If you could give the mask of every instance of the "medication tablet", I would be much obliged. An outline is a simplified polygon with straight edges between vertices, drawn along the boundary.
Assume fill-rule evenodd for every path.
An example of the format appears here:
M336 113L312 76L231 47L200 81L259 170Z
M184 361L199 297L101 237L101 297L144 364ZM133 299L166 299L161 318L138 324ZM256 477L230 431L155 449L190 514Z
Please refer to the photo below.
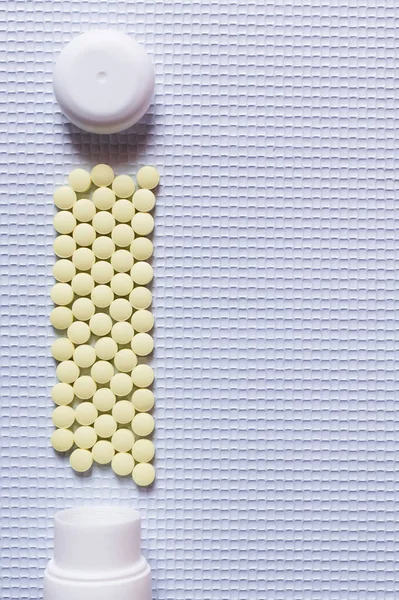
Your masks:
M103 261L97 261L93 266L91 270L91 274L94 280L98 284L105 284L109 282L112 278L114 274L114 270L109 262Z
M130 247L131 253L135 259L140 261L144 261L151 257L153 252L153 245L152 241L146 238L142 237L137 237L139 238L134 239Z
M92 169L91 174L91 179L94 184L99 187L106 186L110 185L114 179L114 174L113 169L109 166L105 164L98 164Z
M105 308L109 306L112 302L114 298L114 294L111 289L111 288L106 285L100 285L95 287L91 293L91 299L95 306L99 308Z
M132 379L129 375L122 373L118 373L111 379L110 386L111 391L117 396L127 396L131 392L133 385Z
M98 416L98 412L96 408L92 402L83 402L76 407L75 412L75 418L77 422L81 425L85 425L85 426L93 424Z
M73 451L70 457L70 464L73 469L78 472L84 472L88 471L91 467L93 462L93 458L91 452L88 450L79 448Z
M93 403L96 409L103 412L107 412L111 410L114 405L116 401L116 398L113 392L108 388L101 388L95 393L93 399Z
M154 342L152 336L147 333L137 333L133 338L131 342L131 348L137 356L146 356L150 354L153 350L154 346Z
M153 315L150 311L146 310L137 310L133 315L131 319L131 323L136 332L143 333L150 331L154 325L154 319Z
M117 250L111 257L111 264L114 269L118 272L125 272L129 271L133 265L133 257L132 253L126 250Z
M104 236L100 236L93 242L92 249L96 257L100 259L109 259L115 250L115 245L111 238Z
M118 346L116 342L110 337L101 337L95 344L95 350L97 357L103 360L112 360L115 356L118 351Z
M131 426L134 433L139 436L142 437L150 435L154 429L154 419L150 413L142 412L134 416Z
M147 387L151 385L154 379L154 374L153 370L150 366L145 364L140 365L136 366L131 375L133 383L138 387Z
M73 207L76 201L77 197L75 191L71 187L63 186L59 188L54 192L54 202L57 207L62 210L67 210Z
M61 406L67 405L71 403L74 398L74 394L72 386L68 384L64 383L57 383L53 388L51 393L54 403Z
M133 446L132 451L132 455L135 461L141 463L145 463L150 462L153 458L155 454L155 448L153 443L151 440L143 439L139 439Z
M72 302L74 295L71 285L64 283L56 283L53 287L51 293L51 298L55 305L56 304L62 306L68 305Z
M112 437L115 432L117 428L117 423L111 415L100 415L94 423L94 428L97 435L104 438L108 438Z
M112 214L107 211L100 211L93 217L92 224L97 233L102 235L110 233L115 226L115 219Z
M84 271L91 269L91 268L95 262L95 257L94 253L91 249L87 248L78 248L73 254L72 259L73 263L77 269Z
M100 337L105 336L111 331L112 325L112 320L108 314L102 313L97 313L91 318L89 324L90 324L90 328L93 334Z
M152 281L153 277L153 268L149 263L145 262L138 262L134 264L130 272L131 277L134 283L141 285L146 285Z
M125 223L130 222L133 217L135 211L132 202L128 200L124 199L119 199L121 200L116 201L112 209L112 213L117 222Z
M121 372L127 373L132 371L137 364L137 357L135 353L131 350L127 349L121 349L115 356L114 363L116 368Z
M112 239L117 246L124 247L129 246L134 238L134 234L133 230L129 225L125 224L119 224L114 227L112 234Z
M59 406L55 408L52 414L52 420L55 426L59 428L68 428L74 423L75 419L75 413L73 409L69 406Z
M71 236L65 235L59 235L54 241L53 245L54 253L61 258L70 258L76 249L76 244L74 240Z
M131 400L134 407L137 411L144 412L149 411L153 408L154 404L154 395L152 391L148 389L137 389L133 394Z
M67 331L68 338L75 344L85 344L89 339L91 334L89 326L85 323L80 321L76 321L70 325Z
M74 204L73 209L73 214L76 219L81 222L90 222L93 218L96 213L96 208L94 204L91 200L87 199L80 199Z
M153 192L148 189L140 189L134 193L132 200L133 205L136 210L142 212L149 212L154 208L155 204L155 196Z
M53 224L56 231L61 234L68 234L72 232L76 226L76 220L72 213L68 211L61 211L54 216Z
M94 380L95 381L100 384L104 384L109 382L112 378L114 374L114 368L110 362L104 361L98 361L92 366L91 371L91 375Z
M133 446L134 442L134 436L131 430L125 428L121 428L116 431L112 437L112 444L114 448L117 452L127 452L131 450Z
M112 290L115 294L119 296L123 296L128 295L131 291L133 287L133 282L131 276L125 273L117 273L112 279L110 285Z
M148 486L152 484L155 479L155 470L152 464L148 463L138 463L134 468L132 474L133 479L136 484L140 486Z
M129 343L133 337L134 333L133 327L129 323L125 322L116 322L112 328L111 335L117 344L123 345Z
M66 338L57 338L53 343L51 348L54 359L61 361L67 360L71 358L74 352L74 346L70 340Z
M113 301L110 306L109 311L112 318L116 321L125 321L129 319L132 313L132 307L129 301L125 299L120 298Z
M90 299L86 298L78 298L72 305L72 312L75 318L81 321L85 321L91 318L95 312L95 307L93 303Z
M137 309L145 309L149 307L152 302L152 295L151 291L147 288L143 287L137 287L132 290L129 297L129 300L133 307Z
M52 270L54 278L60 282L65 283L70 281L74 277L76 273L76 269L72 261L66 259L62 259L57 261L54 265Z
M68 429L58 429L53 432L51 439L51 443L54 449L59 452L65 452L69 450L73 446L74 442L74 436L72 432Z
M115 454L115 451L111 442L104 440L100 440L93 446L92 450L92 454L94 461L101 465L108 464L111 462Z
M142 236L149 235L153 231L154 227L154 220L151 214L139 212L133 216L131 223L131 226L134 232L138 235Z
M114 204L116 199L115 194L112 190L106 187L101 187L93 192L92 200L95 206L100 210L109 210Z
M79 377L80 373L79 367L71 360L61 362L57 367L56 372L57 377L61 382L71 384Z
M160 176L156 168L151 166L145 166L140 169L137 174L137 179L138 185L142 188L148 189L150 190L155 188L159 184Z
M56 307L51 311L50 316L50 321L54 328L61 330L65 330L72 324L73 320L73 313L69 308L65 307Z
M117 401L112 410L112 415L116 422L120 424L126 424L131 422L133 418L135 413L134 408L131 402L127 400L121 400Z
M89 376L84 375L79 377L73 384L73 389L75 394L78 398L86 400L92 397L96 391L97 387L95 381Z
M71 285L73 290L76 294L80 296L84 296L90 294L94 287L94 281L92 277L87 273L77 273L72 280Z
M97 439L97 435L93 427L86 426L78 427L74 433L74 441L76 445L80 448L88 449L92 447L96 443Z
M79 246L90 246L94 241L96 237L96 232L93 226L87 223L79 223L75 228L73 232L73 238Z
M113 470L117 475L122 476L126 476L132 473L134 465L134 460L131 454L125 453L117 453L112 460L111 466Z
M131 196L135 190L135 185L132 178L127 175L120 175L114 178L112 185L112 189L116 195L120 198L127 198Z
M95 351L93 347L89 345L81 345L76 348L73 355L73 359L75 363L81 368L87 368L91 367L94 363L96 359L96 355Z
M91 178L89 173L83 169L79 168L74 170L69 174L68 181L69 186L76 192L80 192L79 193L87 191L91 185Z

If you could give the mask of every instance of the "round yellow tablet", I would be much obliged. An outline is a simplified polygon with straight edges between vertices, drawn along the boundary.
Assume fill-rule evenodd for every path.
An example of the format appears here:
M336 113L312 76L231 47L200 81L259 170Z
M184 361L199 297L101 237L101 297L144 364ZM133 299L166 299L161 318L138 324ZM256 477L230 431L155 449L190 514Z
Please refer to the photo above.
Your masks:
M96 408L92 402L82 402L76 407L75 412L75 416L76 422L82 425L87 426L93 424L98 416L98 412Z
M68 428L74 423L75 419L75 411L69 406L57 406L53 411L52 416L52 420L55 426L59 428Z
M95 190L93 193L92 199L95 206L100 210L109 210L114 204L116 199L115 194L112 190L106 187L102 187Z
M97 233L104 235L110 233L115 226L115 219L111 213L107 211L99 211L94 217L92 221L93 226Z
M69 308L65 307L56 307L51 311L50 316L50 321L54 328L61 330L65 330L72 324L73 320L73 313Z
M76 243L72 237L67 235L59 235L54 241L53 246L54 252L58 257L63 258L67 258L71 257L76 249Z
M116 201L112 209L112 213L117 222L126 223L130 222L134 214L134 208L131 200L121 199Z
M137 435L141 437L148 436L153 432L154 428L154 419L152 415L146 412L141 412L134 416L131 424L133 432Z
M154 379L154 373L152 368L148 365L144 364L140 364L135 367L131 375L133 383L138 387L147 387L151 385Z
M72 261L65 259L61 259L56 262L53 267L53 275L57 281L64 283L70 282L76 273L76 269Z
M93 463L93 459L92 454L89 450L79 448L74 450L70 456L70 464L73 469L78 472L84 472L88 471L91 467Z
M133 446L132 451L132 455L135 461L139 463L146 463L150 462L153 458L155 454L155 449L154 445L152 441L147 439L139 439Z
M80 192L79 193L87 191L91 185L91 178L89 173L83 169L79 168L74 170L69 174L68 181L69 186L76 192Z
M135 309L146 309L151 305L152 301L152 295L151 291L147 288L143 287L135 287L130 294L129 299L130 302Z
M110 383L110 388L113 393L117 396L127 396L131 392L133 385L132 380L130 376L124 373L119 373L114 375Z
M53 388L51 393L54 403L61 406L68 405L73 401L74 397L73 387L71 385L64 383L57 383Z
M122 476L126 476L132 473L134 465L134 460L131 454L127 453L117 453L112 460L111 466L113 470L117 475Z
M103 360L112 360L115 356L118 350L118 346L116 342L110 337L101 337L95 344L95 350L97 357Z
M92 447L96 443L97 439L97 435L93 427L87 426L81 426L76 429L74 433L74 441L76 445L80 448L88 449Z
M136 332L143 333L150 331L154 325L154 316L150 311L146 310L137 310L133 315L131 319L131 323Z
M131 222L131 226L133 230L137 235L144 236L149 235L153 231L154 227L154 219L151 214L147 213L139 212L134 215Z
M94 423L94 428L98 436L104 438L108 438L112 437L115 432L117 428L117 423L111 415L104 415L99 416Z
M137 176L137 182L140 187L151 190L158 186L160 178L160 176L156 168L152 166L144 166L138 171Z
M124 296L128 295L131 291L133 287L133 282L131 276L125 273L117 273L112 279L110 285L113 292L118 296Z
M126 250L121 249L116 251L111 257L111 264L115 271L120 272L125 272L129 271L133 265L133 257L132 253Z
M70 325L67 331L67 335L70 340L75 344L85 344L89 339L91 334L89 326L85 323L80 321L76 321Z
M74 436L72 432L68 429L58 429L53 432L51 438L51 442L54 449L59 452L65 452L69 450L73 446L74 440Z
M130 429L122 428L116 431L112 437L112 444L114 448L117 452L128 452L132 449L134 442L134 437L133 433Z
M73 238L79 246L91 246L94 241L96 237L96 232L93 226L88 223L79 223L75 228L73 232Z
M57 366L56 373L58 380L64 383L72 384L79 377L80 371L79 367L71 360L66 360L68 361L63 361Z
M96 359L96 354L94 349L92 346L84 344L77 347L73 354L73 359L75 363L81 368L87 368L91 367L94 363Z
M84 222L90 222L93 218L96 213L96 208L92 201L88 199L80 199L74 204L73 209L73 214L77 221Z
M93 303L90 299L82 297L77 299L72 305L72 311L75 318L82 321L87 321L92 317L95 312L95 307Z
M129 198L133 193L135 189L135 185L132 178L127 175L120 175L114 178L112 185L112 189L116 195L120 198Z
M98 284L105 284L109 282L112 278L114 274L114 270L109 262L105 261L97 261L93 266L91 270L91 274L94 280Z
M131 350L127 349L121 349L115 356L114 363L116 368L121 372L127 373L132 371L137 364L137 357L135 353Z
M153 351L154 345L154 341L151 335L147 333L137 333L133 338L131 342L131 348L137 356L145 356L149 355Z
M108 464L111 462L115 454L115 451L110 441L104 440L100 440L93 446L92 450L92 454L94 461L101 465Z
M70 340L66 338L57 338L53 343L51 348L52 354L55 360L61 361L68 360L73 356L74 350L74 346Z
M91 174L91 179L94 184L99 187L108 186L111 184L114 179L114 174L113 170L109 165L103 164L98 164L92 169Z
M133 205L136 210L142 212L149 212L154 208L155 204L155 196L153 192L148 189L138 189L134 194L132 200Z
M71 285L74 293L80 296L84 296L90 294L94 287L94 281L92 277L87 273L77 273L72 280Z
M51 298L54 303L61 306L65 306L71 303L73 299L74 295L71 285L64 283L56 283L53 287L51 293Z
M133 337L134 333L133 328L130 323L124 322L116 322L112 328L111 333L112 338L120 345L128 344Z
M130 247L131 253L135 259L141 261L145 261L151 257L153 252L153 245L152 241L147 238L141 237L137 237L139 238L134 239Z
M73 253L72 260L76 268L82 271L86 271L90 269L95 262L95 257L94 253L91 249L87 248L79 248Z
M129 301L125 299L119 298L112 302L109 309L111 317L116 321L125 321L129 319L132 313L132 307Z
M126 224L119 224L114 227L112 234L112 239L117 246L123 247L130 246L131 243L134 237L134 233L132 228Z
M154 482L155 478L155 470L152 464L148 463L138 463L134 468L132 474L133 479L136 484L140 486L144 486L145 487L150 485Z
M112 364L106 361L98 361L92 366L91 371L91 375L94 380L95 381L100 384L105 384L109 382L113 378L114 372L114 368Z
M73 384L73 389L76 396L81 399L86 400L92 397L96 391L97 388L96 383L92 378L92 377L84 375L79 377Z
M112 325L112 320L108 314L102 313L97 313L91 318L89 324L90 324L90 328L93 334L97 336L105 336L111 331Z
M134 408L131 402L127 400L121 400L117 401L112 410L112 415L116 422L120 424L126 424L131 422L133 418L135 413Z
M93 242L92 249L96 257L102 260L109 259L115 250L115 245L111 238L104 236L100 236Z
M76 226L76 219L70 211L59 211L54 217L53 224L56 231L61 234L68 234L72 232Z
M100 388L94 395L93 399L93 403L96 409L102 412L106 412L110 411L116 402L116 398L114 393L108 388Z
M154 404L154 395L152 391L148 389L137 389L133 394L131 400L136 410L140 412L144 412L149 411L153 408Z
M75 191L71 187L63 186L59 188L54 192L54 202L57 207L62 210L67 210L73 207L76 201L77 197Z
M151 265L146 262L141 261L134 264L130 272L131 277L134 283L141 286L146 285L152 281L153 277L153 269Z
M105 308L109 306L112 302L114 298L114 294L110 287L106 285L97 285L91 293L91 299L95 306L99 308Z

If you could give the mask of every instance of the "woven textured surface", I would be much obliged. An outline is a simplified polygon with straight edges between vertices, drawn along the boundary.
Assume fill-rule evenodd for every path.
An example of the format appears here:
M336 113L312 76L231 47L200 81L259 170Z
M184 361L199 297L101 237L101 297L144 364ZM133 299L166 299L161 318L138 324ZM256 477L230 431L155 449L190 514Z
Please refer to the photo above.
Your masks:
M40 600L43 569L51 552L53 515L58 509L92 501L119 503L141 509L144 522L144 551L153 569L154 600L327 600L393 599L399 597L399 474L398 391L399 317L399 226L396 141L399 135L398 60L397 47L399 10L393 0L248 0L157 0L1 1L0 29L2 38L0 115L1 387L1 492L2 542L0 583L2 600ZM49 348L53 333L49 324L53 229L52 191L75 165L89 166L107 160L120 172L127 165L157 164L163 177L156 210L154 307L157 323L155 334L157 484L144 492L105 469L80 477L49 446L52 407L49 393L56 375ZM75 33L111 24L144 42L157 67L157 90L154 105L140 124L127 133L111 137L86 134L65 123L53 101L51 79L53 57Z

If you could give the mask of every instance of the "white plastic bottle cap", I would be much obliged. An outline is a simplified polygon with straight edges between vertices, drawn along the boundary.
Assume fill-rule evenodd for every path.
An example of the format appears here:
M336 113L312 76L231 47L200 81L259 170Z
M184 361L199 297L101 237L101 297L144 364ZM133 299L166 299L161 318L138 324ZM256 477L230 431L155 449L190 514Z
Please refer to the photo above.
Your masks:
M44 593L43 600L111 600L152 600L150 566L141 555L141 525L140 516L137 511L121 507L98 507L89 506L62 511L55 516L54 558L48 563L44 579Z
M130 37L120 32L111 30L94 30L74 38L62 51L55 65L53 79L55 95L65 115L76 125L82 129L93 133L106 134L119 132L133 125L144 115L150 104L154 89L154 72L151 60L142 46Z

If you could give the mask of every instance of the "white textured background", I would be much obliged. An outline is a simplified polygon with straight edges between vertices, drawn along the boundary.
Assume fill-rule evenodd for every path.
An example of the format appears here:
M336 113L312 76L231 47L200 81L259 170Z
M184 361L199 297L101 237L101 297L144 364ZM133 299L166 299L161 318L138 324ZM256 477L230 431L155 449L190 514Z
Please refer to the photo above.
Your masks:
M399 598L399 211L398 156L399 112L399 9L396 0L78 0L0 0L1 64L0 126L1 446L1 600L40 600L43 569L51 552L53 515L57 510L93 500L139 507L144 519L144 551L153 569L154 600L386 600ZM48 349L53 336L49 323L53 231L52 189L64 182L70 167L109 160L118 172L150 162L157 165L164 176L156 213L155 308L156 319L157 483L151 491L139 491L130 480L119 480L106 468L80 478L49 447L52 407L49 394L55 371ZM111 24L144 42L156 65L157 87L154 105L143 121L128 133L109 137L84 134L64 121L53 99L51 80L53 58L75 33Z

